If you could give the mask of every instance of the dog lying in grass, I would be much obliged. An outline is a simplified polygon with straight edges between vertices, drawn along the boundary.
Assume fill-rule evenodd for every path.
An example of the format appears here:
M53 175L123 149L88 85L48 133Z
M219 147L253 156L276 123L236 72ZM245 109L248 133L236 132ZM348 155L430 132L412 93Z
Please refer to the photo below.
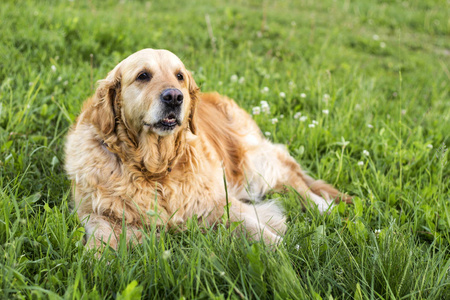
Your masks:
M202 94L191 75L177 56L166 50L145 49L133 54L118 64L99 85L94 96L86 101L79 117L68 135L66 146L66 170L72 182L74 204L89 239L88 246L95 247L106 241L115 249L123 227L127 230L126 238L139 242L142 238L141 229L149 224L182 228L186 220L195 216L201 222L212 225L221 220L228 204L229 220L233 222L241 222L241 226L253 239L261 239L268 244L276 244L286 231L285 218L281 209L272 201L260 202L268 190L281 191L287 186L294 188L304 199L311 199L322 213L339 200L349 201L349 197L322 181L316 181L306 175L284 146L273 144L263 137L260 130L251 117L232 100L215 93Z

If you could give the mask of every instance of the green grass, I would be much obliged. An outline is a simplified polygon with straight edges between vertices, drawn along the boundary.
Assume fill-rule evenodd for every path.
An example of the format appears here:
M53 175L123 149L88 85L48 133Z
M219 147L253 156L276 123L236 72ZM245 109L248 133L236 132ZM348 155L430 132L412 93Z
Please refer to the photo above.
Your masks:
M450 299L450 170L448 162L450 139L450 30L448 2L438 0L388 1L255 1L168 1L40 1L1 1L0 11L0 298L134 299L140 295L146 298L357 299ZM313 209L302 212L295 193L276 195L288 213L288 231L282 245L275 251L237 236L220 226L216 229L202 228L193 221L183 233L148 231L142 245L129 249L122 243L117 252L106 249L100 259L83 247L83 230L75 213L70 210L70 184L63 171L65 134L79 112L83 100L93 94L96 80L101 79L122 59L139 49L148 47L169 49L179 56L193 73L203 91L217 91L233 98L249 112L264 99L271 107L271 115L256 115L255 119L271 140L287 145L292 155L315 177L322 178L356 197L354 205L341 204L329 214L323 216ZM298 111L309 118L303 122L293 117ZM208 32L206 14L210 21L214 42ZM312 120L319 122L311 129Z

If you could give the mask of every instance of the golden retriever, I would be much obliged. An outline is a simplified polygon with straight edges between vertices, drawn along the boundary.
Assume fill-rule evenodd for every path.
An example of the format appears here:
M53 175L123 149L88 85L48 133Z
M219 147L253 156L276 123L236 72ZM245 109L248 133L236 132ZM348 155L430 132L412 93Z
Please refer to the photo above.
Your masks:
M334 202L341 200L350 201L348 197L322 181L316 181L306 175L284 146L273 144L262 136L260 129L251 117L232 100L215 93L201 94L192 76L177 56L166 50L145 49L133 54L118 64L99 85L93 97L87 100L78 119L68 135L66 146L66 170L72 182L75 208L89 238L88 247L99 246L103 240L116 249L122 228L127 228L127 238L139 242L142 238L141 228L151 225L182 228L187 219L195 216L201 222L212 225L221 220L228 202L229 220L233 222L238 221L248 234L271 245L278 243L286 229L285 218L279 206L272 201L260 202L267 191L283 191L286 186L294 188L303 198L312 200L321 212L327 211ZM122 227L123 221L128 226Z

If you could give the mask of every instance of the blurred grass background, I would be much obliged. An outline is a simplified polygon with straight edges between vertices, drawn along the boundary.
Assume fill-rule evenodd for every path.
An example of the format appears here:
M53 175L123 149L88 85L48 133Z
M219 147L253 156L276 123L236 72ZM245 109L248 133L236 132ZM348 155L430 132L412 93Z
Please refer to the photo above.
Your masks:
M197 0L183 3L167 1L1 1L0 13L0 298L133 299L140 296L147 298L172 298L411 299L450 299L450 175L447 149L450 142L450 105L449 92L450 70L450 13L448 1L288 1L215 1ZM232 236L223 227L216 230L201 228L193 222L184 233L163 233L157 239L155 229L148 232L144 244L129 250L123 244L118 252L106 251L100 260L82 246L83 232L75 213L70 211L70 184L63 171L63 148L65 135L79 112L82 102L94 92L96 82L125 57L138 50L151 47L168 49L180 57L204 91L217 91L232 98L249 111L267 101L271 112L253 116L268 139L287 145L291 153L312 176L322 178L356 197L353 206L341 204L328 215L322 216L315 210L301 211L295 193L276 195L289 215L289 229L283 244L273 253L262 245Z

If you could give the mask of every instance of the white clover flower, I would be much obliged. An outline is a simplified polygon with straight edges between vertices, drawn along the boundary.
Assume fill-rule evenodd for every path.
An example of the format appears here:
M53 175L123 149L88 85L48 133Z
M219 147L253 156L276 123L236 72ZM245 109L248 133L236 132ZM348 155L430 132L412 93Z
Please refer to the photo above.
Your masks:
M51 68L52 71L55 72L56 72L56 68L57 69L55 65L52 65Z
M252 110L252 114L255 115L259 115L261 113L261 109L258 105L258 107L253 107Z
M379 41L377 40L379 40L379 36L375 34L372 36L373 40Z
M312 124L317 125L319 124L319 122L315 120L312 120Z
M323 101L327 102L330 98L330 95L326 93L323 95Z
M310 128L314 128L315 126L315 124L309 124L308 127Z
M271 123L274 124L278 123L278 119L277 118L273 118L272 120L271 118Z
M68 81L67 80L63 82L63 85L67 86L68 85Z
M362 161L360 161L356 164L358 164L358 166L364 166L364 162Z
M267 114L271 113L270 112L270 108L268 104L268 102L263 100L263 101L260 102L262 111L263 112Z
M370 156L370 155L369 151L365 150L363 150L362 154L366 156Z
M284 117L284 115L282 113L280 116L280 119L283 119Z
M298 119L302 122L304 122L309 118L307 116L303 116Z
M171 256L171 254L170 250L167 250L163 252L162 257L165 261L166 260Z
M271 133L266 131L264 134L267 136L270 136L271 134Z
M322 113L326 114L327 116L329 114L329 110L327 109L323 110L322 109Z
M245 82L245 78L243 77L242 76L239 80L239 84L243 84Z
M374 233L377 238L380 234L381 233L381 229L376 229L375 228Z
M219 86L223 85L223 83L224 82L220 81L218 83Z
M283 92L280 92L279 96L282 98L285 98L286 96L287 95Z
M380 46L381 48L385 48L386 47L386 43L382 42L381 41Z
M404 115L408 112L407 111L406 109L402 109L401 112L402 115Z
M433 149L433 145L432 144L428 144L426 147L430 149Z
M301 116L301 112L298 112L294 114L294 119L299 119Z
M223 270L222 273L221 271L219 275L222 277L226 276L225 275L225 273Z
M231 82L237 82L238 80L238 76L235 74L233 74L230 78Z
M29 86L32 86L33 84L33 82L29 82Z
M57 79L58 83L59 82L63 79L62 78L60 75Z
M369 128L373 128L375 127L371 124L367 124L367 127Z
M264 88L260 91L263 93L268 93L269 92L269 88L267 87L262 87Z
M302 98L306 98L306 94L305 93L301 93L300 96Z
M300 246L298 243L295 247L295 248L298 252L300 248Z

